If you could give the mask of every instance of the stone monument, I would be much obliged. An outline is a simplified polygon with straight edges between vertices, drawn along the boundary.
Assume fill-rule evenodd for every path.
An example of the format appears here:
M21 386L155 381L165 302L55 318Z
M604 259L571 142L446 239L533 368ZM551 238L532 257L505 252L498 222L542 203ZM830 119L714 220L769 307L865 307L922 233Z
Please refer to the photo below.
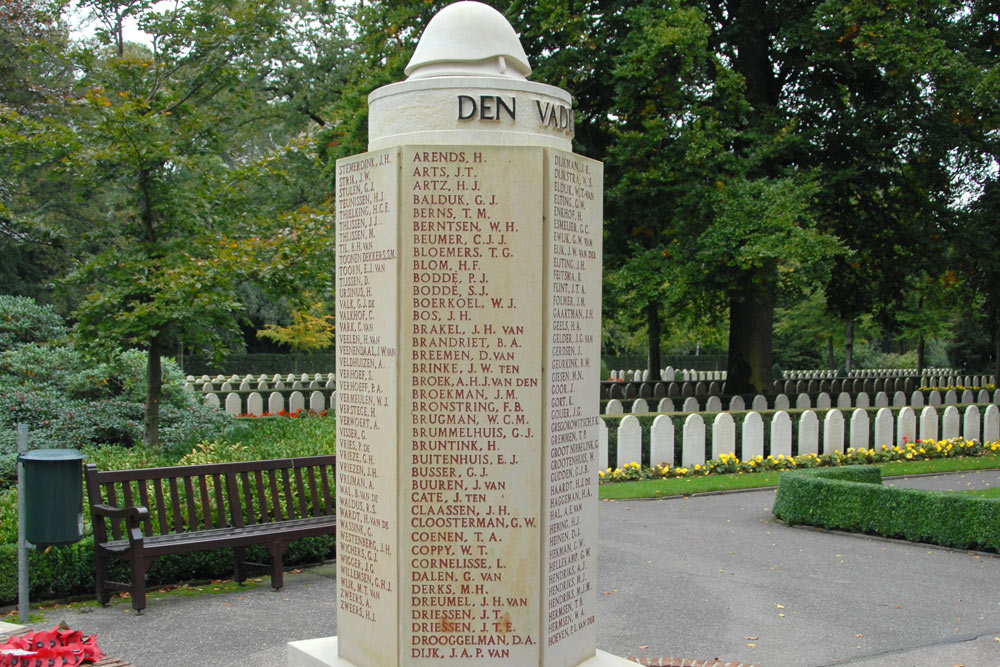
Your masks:
M499 11L469 0L447 6L430 21L406 70L407 80L375 90L369 97L369 152L337 162L337 487L338 637L289 643L289 666L415 667L446 664L563 667L632 664L596 650L598 406L602 241L602 164L572 153L573 98L561 89L526 80L531 68L516 33Z

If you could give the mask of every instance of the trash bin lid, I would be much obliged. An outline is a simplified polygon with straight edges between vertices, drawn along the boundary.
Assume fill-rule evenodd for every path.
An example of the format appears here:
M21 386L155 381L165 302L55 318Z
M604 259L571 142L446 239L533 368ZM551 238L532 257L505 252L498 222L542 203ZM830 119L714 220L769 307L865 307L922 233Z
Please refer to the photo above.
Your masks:
M19 457L22 461L47 461L51 462L68 461L75 461L85 459L86 455L79 451L74 449L39 449L21 453Z

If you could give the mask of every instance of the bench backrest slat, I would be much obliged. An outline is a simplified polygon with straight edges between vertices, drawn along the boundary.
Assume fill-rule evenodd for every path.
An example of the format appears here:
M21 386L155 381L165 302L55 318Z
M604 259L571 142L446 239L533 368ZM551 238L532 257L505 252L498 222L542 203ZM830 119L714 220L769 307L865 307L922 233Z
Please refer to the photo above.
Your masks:
M281 503L277 480L277 472L274 470L269 470L268 473L269 485L271 493L272 511L272 515L274 519L279 521L284 518L281 509Z
M270 522L271 518L267 506L267 489L264 482L262 471L256 470L254 473L254 477L257 500L257 511L259 512L260 522L265 523Z
M199 530L199 515L196 504L196 497L191 476L184 476L184 488L188 517L188 530ZM208 526L200 526L206 528Z
M225 495L223 482L221 474L212 475L214 487L216 503L217 521L217 527L224 527L228 521L226 508L224 499Z
M247 470L239 473L240 485L242 489L243 513L245 524L250 525L257 523L255 519L255 508L253 500L253 491ZM241 502L238 496L232 499L238 504Z
M124 506L130 506L134 505L132 489L131 483L127 482L123 482L121 486L122 492L122 502Z
M303 469L297 466L294 470L294 476L296 484L296 489L298 498L299 512L299 516L303 517L307 516L305 488L302 473Z
M181 533L185 531L180 504L177 477L171 477L168 481L168 487L170 495L170 507L172 511L173 524L175 533Z
M159 534L165 534L169 532L169 525L167 521L164 498L162 487L162 479L158 478L152 480L158 522Z
M310 465L305 471L307 478L312 503L311 506L312 509L311 516L321 516L320 501L317 490L316 475L316 468Z
M148 509L150 506L148 488L148 483L144 480L138 480L137 482L140 504ZM147 516L143 523L144 523L143 530L145 535L152 535L152 520L147 513Z
M329 478L326 466L319 466L323 496L325 515L330 515L334 514L334 510L332 506L332 499L331 488L329 482Z
M107 503L111 506L118 506L116 491L114 484L106 484L105 486L107 498ZM123 521L111 521L111 528L114 540L118 540L123 538Z
M199 475L198 480L202 512L203 524L206 529L210 529L215 527L212 517L210 496L208 489L208 477Z
M244 520L242 508L239 498L236 477L237 473L234 472L225 474L226 483L227 497L229 501L229 516L231 520L231 525L235 527L244 527Z
M281 471L284 486L286 502L286 508L287 516L284 518L291 518L295 512L294 500L292 491L291 476L289 473L289 469L286 468Z

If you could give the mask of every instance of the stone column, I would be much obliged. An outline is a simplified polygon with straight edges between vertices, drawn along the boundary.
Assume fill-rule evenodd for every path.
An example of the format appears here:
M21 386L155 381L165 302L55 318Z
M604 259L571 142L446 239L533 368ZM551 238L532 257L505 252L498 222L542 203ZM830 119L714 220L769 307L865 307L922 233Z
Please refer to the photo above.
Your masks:
M515 32L500 13L475 1L447 6L428 25L407 70L408 80L375 90L369 97L369 152L337 162L337 369L338 637L290 644L289 664L394 667L449 664L563 667L630 664L595 650L599 353L601 308L602 164L571 153L573 99L564 90L526 80L530 67Z

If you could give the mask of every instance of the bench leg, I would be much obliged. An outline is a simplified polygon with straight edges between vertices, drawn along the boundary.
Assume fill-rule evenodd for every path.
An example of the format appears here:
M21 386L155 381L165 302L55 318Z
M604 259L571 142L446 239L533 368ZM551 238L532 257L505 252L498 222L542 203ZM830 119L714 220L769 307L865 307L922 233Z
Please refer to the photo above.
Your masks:
M283 585L283 556L287 547L287 542L276 542L268 545L271 561L271 585L276 590L280 589Z
M146 575L153 559L145 558L138 556L133 556L131 560L131 593L132 607L140 615L146 606Z
M96 567L95 578L97 598L100 605L104 606L110 602L111 594L110 590L105 586L105 582L109 581L110 576L109 567L109 559L107 555L102 552L98 547L95 551L95 563Z
M245 548L241 547L233 547L234 559L234 578L236 582L242 584L247 578L245 559Z

